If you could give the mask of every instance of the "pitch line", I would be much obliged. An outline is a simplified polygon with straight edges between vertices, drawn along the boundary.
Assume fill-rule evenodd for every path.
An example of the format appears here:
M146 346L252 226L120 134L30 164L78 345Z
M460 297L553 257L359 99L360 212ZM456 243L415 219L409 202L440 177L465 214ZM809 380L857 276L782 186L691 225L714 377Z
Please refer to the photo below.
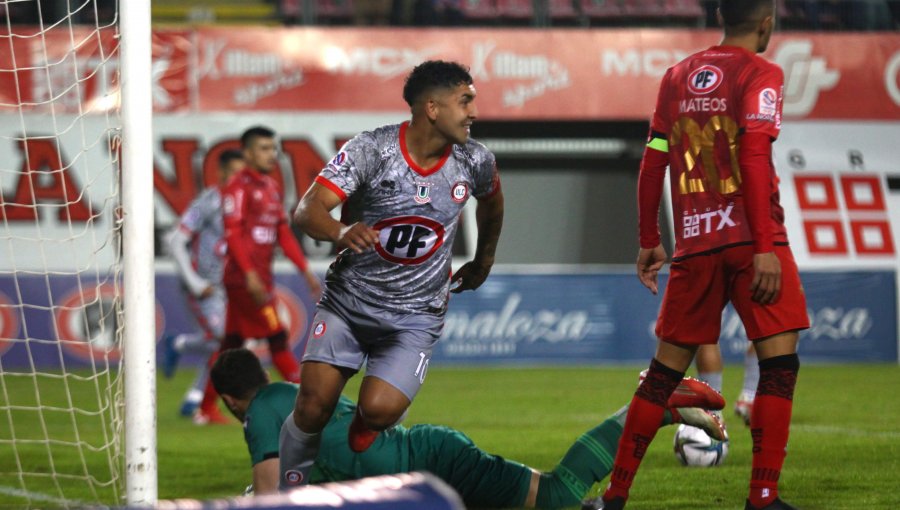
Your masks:
M46 494L28 491L17 488L4 486L0 486L0 494L32 500L52 503L60 506L67 507L76 506L74 507L84 506L84 504L78 501L68 500L59 498Z
M792 430L814 433L839 435L880 438L891 439L900 438L900 431L872 431L855 428L849 428L825 425L796 425L791 427Z

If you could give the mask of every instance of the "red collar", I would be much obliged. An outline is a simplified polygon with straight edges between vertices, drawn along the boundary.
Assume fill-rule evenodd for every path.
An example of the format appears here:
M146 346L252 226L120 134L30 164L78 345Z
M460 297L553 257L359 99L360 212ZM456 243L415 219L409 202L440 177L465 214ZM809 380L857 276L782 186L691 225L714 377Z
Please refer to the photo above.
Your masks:
M415 162L410 155L407 148L405 135L409 122L407 121L400 124L399 135L399 143L402 154L409 167L418 174L425 177L435 173L441 168L449 157L452 150L452 146L448 146L441 158L435 165L428 169L424 169Z

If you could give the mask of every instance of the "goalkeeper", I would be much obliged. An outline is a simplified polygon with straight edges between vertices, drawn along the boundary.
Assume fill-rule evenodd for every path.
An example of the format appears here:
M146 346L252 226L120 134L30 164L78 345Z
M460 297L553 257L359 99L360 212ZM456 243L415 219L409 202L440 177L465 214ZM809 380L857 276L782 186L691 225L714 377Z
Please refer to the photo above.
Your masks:
M554 508L578 505L594 483L604 479L610 472L627 410L627 406L581 436L552 471L543 473L518 463L482 451L463 433L448 427L432 425L394 426L380 435L369 449L361 453L351 452L348 441L348 430L356 409L355 403L343 396L323 431L322 445L310 475L311 483L357 479L364 477L415 471L429 471L451 485L461 496L468 507L523 507ZM253 467L253 486L257 495L277 492L279 473L279 433L285 418L293 409L298 385L284 382L269 383L267 374L254 354L247 349L230 349L221 353L211 370L211 382L231 412L242 421ZM662 424L685 423L702 428L712 437L723 440L726 432L711 414L692 406L720 409L725 405L722 397L703 383L687 378L673 395Z

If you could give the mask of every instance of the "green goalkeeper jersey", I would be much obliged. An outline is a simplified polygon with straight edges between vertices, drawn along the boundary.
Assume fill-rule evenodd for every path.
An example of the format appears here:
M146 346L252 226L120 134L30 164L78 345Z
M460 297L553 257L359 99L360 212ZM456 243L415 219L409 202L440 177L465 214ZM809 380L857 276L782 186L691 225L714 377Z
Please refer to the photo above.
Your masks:
M431 425L416 425L410 428L398 425L381 433L370 448L359 454L350 451L348 440L349 427L356 410L356 403L342 395L331 418L322 432L321 446L310 476L311 483L351 480L365 477L416 471L428 471L438 476L458 491L467 505L482 507L500 507L521 506L527 493L531 470L522 464L489 454L477 448L465 434L447 427ZM279 456L279 435L282 423L293 410L298 388L296 384L279 382L263 387L251 401L244 422L245 437L253 464Z
M322 433L322 444L309 480L313 483L348 480L393 473L410 472L408 430L402 426L397 426L380 434L373 445L363 453L357 454L351 451L347 440L349 427L357 407L354 402L342 395L332 416ZM244 420L244 432L253 465L270 458L278 458L279 436L281 425L293 409L298 389L296 383L276 382L263 387L251 401Z

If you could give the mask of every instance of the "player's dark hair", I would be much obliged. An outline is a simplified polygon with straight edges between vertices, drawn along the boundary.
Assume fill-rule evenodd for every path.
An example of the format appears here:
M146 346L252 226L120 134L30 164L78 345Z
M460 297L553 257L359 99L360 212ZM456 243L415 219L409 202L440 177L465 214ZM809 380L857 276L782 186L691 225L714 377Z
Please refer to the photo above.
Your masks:
M275 138L275 132L269 128L262 126L254 126L243 132L240 139L242 148L248 148L256 138Z
M214 389L221 395L227 395L240 399L247 399L262 387L268 384L266 373L259 360L254 353L244 348L238 349L228 349L220 353L210 371L210 376Z
M218 161L220 168L227 166L230 162L235 160L239 160L243 161L243 154L239 150L233 149L229 149L223 151L219 156Z
M767 15L774 14L775 6L775 0L719 0L719 9L723 22L726 34L733 35L740 35L748 33L755 29L759 21Z
M457 63L437 60L438 61L427 61L416 66L407 77L403 90L403 99L411 106L425 93L437 88L451 89L461 84L472 84L473 80L467 67Z

